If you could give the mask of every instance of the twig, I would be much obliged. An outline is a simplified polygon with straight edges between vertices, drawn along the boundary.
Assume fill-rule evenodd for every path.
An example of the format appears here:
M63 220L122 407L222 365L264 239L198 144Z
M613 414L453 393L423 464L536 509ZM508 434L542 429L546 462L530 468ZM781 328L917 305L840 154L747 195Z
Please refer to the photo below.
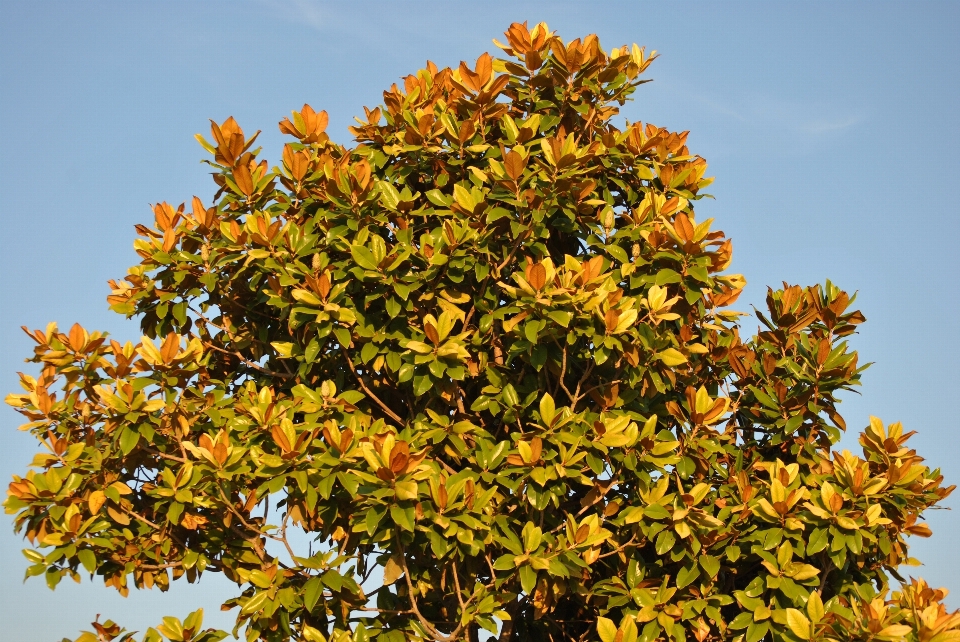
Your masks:
M387 415L401 426L405 424L404 420L392 410L374 393L369 389L363 381L360 375L356 372L356 368L345 348L341 345L341 351L349 366L351 372L354 376L362 389L374 402L376 402Z
M610 551L602 554L598 556L598 559L602 559L616 554L620 552L635 541L636 533L634 533L629 540L617 548Z
M274 371L265 368L254 362L250 361L242 356L238 351L230 351L219 347L209 342L203 342L203 345L214 350L230 356L235 357L248 366L269 376L277 377L285 379L293 378L293 375Z
M504 261L497 266L495 271L498 279L500 276L500 271L509 264L519 249L522 243L530 234L529 229L516 238L512 249L508 256L504 260Z
M173 455L169 455L158 450L148 447L144 446L143 449L147 452L162 458L174 461L181 463L189 463L187 459L179 457Z
M397 537L397 539L400 550L399 556L404 574L405 582L407 586L411 605L411 609L416 616L418 620L428 633L438 642L453 642L459 635L463 628L462 624L458 625L448 636L441 633L423 616L418 607L415 595L415 591L410 578L410 574L405 559L405 553L402 545Z
M462 590L460 586L458 573L457 571L456 562L452 560L451 563L453 574L454 582L457 594L457 599L459 603L462 611L466 606L461 596Z
M577 404L581 396L580 394L581 386L592 372L595 362L591 360L588 363L581 378L578 382L575 390L574 399L572 402L572 408L575 412L576 403Z

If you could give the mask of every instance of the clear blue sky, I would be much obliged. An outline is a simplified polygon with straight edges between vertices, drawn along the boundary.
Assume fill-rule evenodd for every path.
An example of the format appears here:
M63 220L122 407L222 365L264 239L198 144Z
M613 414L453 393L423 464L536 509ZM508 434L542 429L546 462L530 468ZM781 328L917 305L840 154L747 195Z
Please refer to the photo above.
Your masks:
M192 135L233 114L246 130L262 129L266 156L277 162L281 143L276 122L305 102L329 112L333 139L347 143L351 117L380 102L382 90L431 59L443 66L477 58L512 21L546 22L568 40L595 31L607 48L636 42L663 54L649 72L656 82L641 87L624 116L691 133L688 143L710 162L716 200L697 207L735 240L734 265L751 283L738 309L761 303L767 284L821 282L827 278L858 294L868 322L854 341L864 361L877 362L864 377L863 396L849 396L842 409L852 429L864 426L870 413L919 431L912 444L953 483L960 482L957 375L960 371L958 328L960 202L955 194L960 168L960 3L956 2L675 2L339 2L18 2L2 0L0 8L0 385L4 393L17 389L16 373L32 347L18 326L43 327L49 320L107 330L122 339L136 339L137 325L107 311L105 280L122 276L135 258L133 224L152 220L148 204L163 200L178 204L196 194L208 203L214 191ZM65 584L51 594L39 579L20 584L26 563L6 515L0 522L0 639L27 642L74 637L98 612L142 630L168 612L183 615L201 604L216 624L233 621L216 609L231 587L213 577L199 586L175 585L171 593L146 592L124 600L95 583ZM924 568L909 570L953 591L949 603L960 607L960 519L954 511L929 514L935 537L913 543ZM32 438L16 431L20 416L0 408L0 476L23 472L34 450Z

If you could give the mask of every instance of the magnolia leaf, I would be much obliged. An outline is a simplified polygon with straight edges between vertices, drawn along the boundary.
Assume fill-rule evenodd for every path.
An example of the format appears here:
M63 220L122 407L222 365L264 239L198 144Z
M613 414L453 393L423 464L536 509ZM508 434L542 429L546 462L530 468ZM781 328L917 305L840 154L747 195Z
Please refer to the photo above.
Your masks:
M802 640L808 640L811 636L810 622L803 613L796 609L788 608L786 611L786 620L790 630Z
M825 614L824 605L818 591L812 591L808 599L806 609L810 620L814 623L816 623L822 620Z
M403 575L403 567L398 563L394 557L389 557L383 568L383 584L386 585L392 584Z
M551 426L556 415L553 397L546 392L541 399L539 405L540 414L542 419L546 426Z
M614 642L617 634L618 628L612 620L604 617L597 617L597 630L602 642Z
M687 359L684 355L675 349L669 348L657 354L657 358L661 360L665 365L673 367L686 363Z
M323 585L320 577L313 577L305 583L303 590L303 601L304 607L308 612L312 611L322 595Z
M368 270L378 270L378 264L372 252L365 247L357 245L353 245L350 249L351 255L355 263L361 267Z

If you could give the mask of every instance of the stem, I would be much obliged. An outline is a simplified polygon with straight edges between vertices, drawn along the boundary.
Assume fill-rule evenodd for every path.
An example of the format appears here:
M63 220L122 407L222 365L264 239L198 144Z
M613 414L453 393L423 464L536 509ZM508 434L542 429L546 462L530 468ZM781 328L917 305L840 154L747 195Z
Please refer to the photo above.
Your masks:
M219 347L209 342L203 342L203 345L221 353L235 357L248 366L260 372L269 376L285 379L289 379L293 377L293 375L274 371L264 368L260 365L246 359L238 351L230 351Z
M341 351L349 366L351 371L363 391L393 420L402 426L405 423L402 418L391 409L374 393L368 388L361 377L356 371L355 366L345 348L341 345Z

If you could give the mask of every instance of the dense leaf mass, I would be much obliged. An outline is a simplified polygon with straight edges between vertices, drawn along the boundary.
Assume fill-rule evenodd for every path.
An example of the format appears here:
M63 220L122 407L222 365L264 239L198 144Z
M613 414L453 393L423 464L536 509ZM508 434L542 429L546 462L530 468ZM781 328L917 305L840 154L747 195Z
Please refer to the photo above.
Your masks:
M30 542L28 575L44 575L51 586L86 569L123 593L217 571L239 585L237 630L251 640L398 642L409 639L531 641L777 640L960 640L960 615L945 612L942 595L918 580L887 588L909 559L905 536L931 534L919 515L951 492L905 443L911 434L875 419L861 436L862 456L830 451L845 427L836 407L838 393L858 385L861 368L846 341L864 319L834 284L770 290L759 333L745 340L729 306L746 282L729 272L731 242L693 211L707 184L705 160L689 151L683 134L636 122L617 128L614 118L655 56L634 45L604 52L595 36L566 43L546 28L514 24L506 34L505 57L441 70L431 63L396 86L351 129L357 146L344 148L327 138L327 114L306 106L279 124L294 140L283 147L282 166L270 168L234 119L213 125L208 150L218 191L211 206L155 206L155 227L138 226L140 263L111 288L113 310L142 319L143 341L124 345L78 327L32 331L40 377L21 376L25 393L9 396L45 449L27 474L11 482L5 507ZM203 629L199 611L182 623L171 617L144 639L215 641L227 634ZM130 638L110 621L80 640Z

